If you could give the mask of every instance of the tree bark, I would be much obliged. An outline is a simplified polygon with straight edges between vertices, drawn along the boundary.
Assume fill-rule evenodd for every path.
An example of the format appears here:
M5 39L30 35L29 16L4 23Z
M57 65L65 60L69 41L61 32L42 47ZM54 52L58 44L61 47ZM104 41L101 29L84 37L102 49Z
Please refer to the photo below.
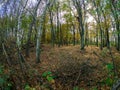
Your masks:
M41 1L42 0L39 0L35 9L33 15L32 21L30 25L28 34L27 38L26 49L26 55L28 58L29 54L30 42L31 40L32 28L36 21L37 12L39 5Z

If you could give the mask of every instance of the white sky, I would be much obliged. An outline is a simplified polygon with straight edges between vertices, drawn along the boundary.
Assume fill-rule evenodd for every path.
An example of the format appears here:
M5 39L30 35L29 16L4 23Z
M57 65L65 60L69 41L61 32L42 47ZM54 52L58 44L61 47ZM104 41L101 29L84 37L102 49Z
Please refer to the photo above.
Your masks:
M88 16L87 20L88 24L90 22L95 22L94 18L89 14L86 15ZM29 5L30 6L34 6L35 5L37 0L29 0L28 6ZM60 21L64 21L63 22L65 21L61 18L64 16L65 13L63 12L65 11L61 12L61 17ZM3 4L0 4L0 9L2 5Z
M27 5L30 6L34 6L36 4L36 0L29 0Z
M35 0L29 0L29 2L35 3L37 1Z
M88 21L88 23L91 22L95 22L94 18L90 15L88 15L87 23Z

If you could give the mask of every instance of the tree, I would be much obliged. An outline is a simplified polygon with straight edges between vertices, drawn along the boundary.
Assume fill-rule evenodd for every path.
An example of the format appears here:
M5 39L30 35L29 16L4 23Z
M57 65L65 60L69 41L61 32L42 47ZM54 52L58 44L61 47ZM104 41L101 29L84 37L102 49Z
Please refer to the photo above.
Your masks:
M46 0L45 5L44 9L43 7L43 12L40 19L40 26L38 27L37 36L36 49L36 62L39 63L40 61L40 51L41 53L40 48L40 42L41 38L40 40L41 36L41 32L43 28L43 24L45 17L47 9L51 6L52 6L52 5L54 2L54 0L51 2L48 0Z
M55 34L54 30L53 19L53 15L54 17L53 12L53 10L51 10L55 7L51 6L51 8L49 8L50 19L51 27L51 42L53 47L54 47L55 41L55 35L53 34Z
M84 40L84 25L83 20L82 7L82 1L76 0L72 0L75 7L77 11L78 15L77 19L78 17L79 27L79 31L81 38L81 50L83 50L85 45Z
M116 27L118 40L117 43L118 43L117 46L117 50L120 51L120 20L119 16L120 18L119 9L119 5L120 1L119 0L117 1L114 0L112 1L107 2L110 4L111 13L112 12L115 23Z
M39 0L36 5L35 10L33 12L32 21L29 27L28 37L27 38L26 51L26 56L29 56L29 47L30 43L31 39L30 41L31 37L32 31L33 28L32 28L36 21L37 12L39 5L41 1L42 0Z
M96 2L93 0L94 7L97 9L95 9L97 13L97 22L99 26L100 32L100 40L101 38L100 42L101 40L100 48L102 51L103 47L103 31L101 25L101 16L100 12L101 8L100 4L100 0L97 0Z

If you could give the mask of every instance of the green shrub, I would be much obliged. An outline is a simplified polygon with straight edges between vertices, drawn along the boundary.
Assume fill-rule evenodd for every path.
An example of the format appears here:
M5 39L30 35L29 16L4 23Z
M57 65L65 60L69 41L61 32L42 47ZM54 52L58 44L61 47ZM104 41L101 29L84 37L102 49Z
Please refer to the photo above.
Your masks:
M27 84L26 83L24 90L36 90L36 89L31 87Z
M4 70L5 70L3 65L0 65L0 87L5 90L11 90L9 89L13 86L12 85L10 81L8 81L9 77L9 75L5 73L4 74Z
M46 73L45 71L42 75L42 77L46 78L47 81L51 83L52 83L56 82L54 80L55 76L52 75L52 72L48 71Z
M109 63L106 65L108 76L105 81L106 85L110 86L111 87L112 86L114 82L114 78L113 65L112 63Z

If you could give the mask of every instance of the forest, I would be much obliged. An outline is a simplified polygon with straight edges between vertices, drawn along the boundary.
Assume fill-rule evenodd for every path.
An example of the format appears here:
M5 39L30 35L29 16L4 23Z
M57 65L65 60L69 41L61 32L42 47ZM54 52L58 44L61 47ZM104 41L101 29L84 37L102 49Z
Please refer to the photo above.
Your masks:
M120 0L0 0L0 90L120 90Z

